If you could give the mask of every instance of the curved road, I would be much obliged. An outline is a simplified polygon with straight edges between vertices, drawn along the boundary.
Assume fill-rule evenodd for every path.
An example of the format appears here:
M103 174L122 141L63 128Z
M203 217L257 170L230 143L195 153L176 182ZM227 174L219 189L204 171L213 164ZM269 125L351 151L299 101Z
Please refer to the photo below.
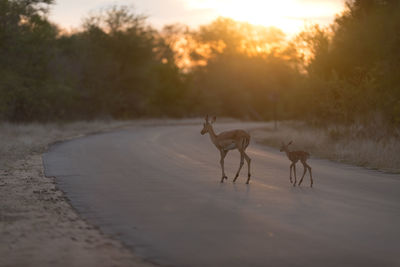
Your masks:
M115 132L86 137L54 145L44 156L45 171L47 176L55 176L58 184L81 215L106 233L114 236L133 248L136 254L156 264L172 266L400 266L400 176L387 174L313 158L309 160L314 176L314 188L310 188L308 175L304 180L302 187L292 188L289 183L289 162L281 152L255 144L254 139L247 150L252 160L253 174L250 185L245 185L247 165L243 167L241 175L235 185L231 182L239 163L239 155L236 150L227 154L225 166L229 181L220 185L219 153L211 143L208 136L200 136L201 122L196 125L171 125L137 126ZM254 123L227 123L216 125L216 131L238 128L255 128L263 125ZM298 174L303 172L298 164Z

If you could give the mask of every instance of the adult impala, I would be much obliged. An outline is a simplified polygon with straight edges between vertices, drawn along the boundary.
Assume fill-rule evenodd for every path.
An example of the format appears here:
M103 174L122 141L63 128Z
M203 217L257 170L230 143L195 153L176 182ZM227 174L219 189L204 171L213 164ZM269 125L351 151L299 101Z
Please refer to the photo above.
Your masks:
M220 162L222 170L222 175L221 182L222 184L227 177L224 170L224 159L229 151L230 150L238 149L240 153L240 163L239 168L233 181L234 183L239 175L241 169L244 163L244 159L246 160L248 167L248 178L246 184L249 184L250 178L251 177L250 170L250 164L251 160L245 151L249 144L250 140L250 135L245 131L241 129L222 132L219 135L214 132L212 124L216 121L215 115L210 123L207 115L205 118L205 123L203 124L203 128L201 132L202 135L209 133L211 141L217 148L220 152L221 157Z

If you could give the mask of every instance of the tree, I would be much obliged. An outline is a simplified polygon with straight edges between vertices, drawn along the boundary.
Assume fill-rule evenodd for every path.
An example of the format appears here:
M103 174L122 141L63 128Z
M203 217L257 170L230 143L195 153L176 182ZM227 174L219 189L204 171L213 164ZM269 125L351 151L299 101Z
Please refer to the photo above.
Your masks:
M11 0L0 0L0 75L3 77L0 83L0 104L3 118L18 121L31 119L46 116L45 106L48 104L46 83L48 64L53 54L53 42L57 33L57 28L47 21L46 17L48 6L54 2L50 0L25 0L21 1Z

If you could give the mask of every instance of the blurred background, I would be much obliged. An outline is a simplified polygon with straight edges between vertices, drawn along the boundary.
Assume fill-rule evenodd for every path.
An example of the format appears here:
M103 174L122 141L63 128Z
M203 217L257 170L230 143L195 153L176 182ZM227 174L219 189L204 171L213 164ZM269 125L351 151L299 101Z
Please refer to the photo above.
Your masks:
M155 117L194 117L212 114L250 120L299 120L315 125L337 124L344 125L383 125L385 129L394 129L400 124L400 15L400 0L311 1L193 1L189 0L147 1L122 1L110 4L104 1L0 0L0 120L14 122L38 122L88 120L101 118L124 119Z

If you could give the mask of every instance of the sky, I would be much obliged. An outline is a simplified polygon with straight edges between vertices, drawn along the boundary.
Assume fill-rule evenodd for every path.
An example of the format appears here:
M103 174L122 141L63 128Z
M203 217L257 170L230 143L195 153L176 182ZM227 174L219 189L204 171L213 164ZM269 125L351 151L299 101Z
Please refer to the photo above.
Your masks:
M188 25L193 28L209 23L220 16L229 17L239 21L246 21L253 24L267 26L274 26L280 28L289 35L295 34L301 31L305 25L316 23L325 26L330 24L333 20L336 14L340 13L344 7L344 0L120 0L116 1L104 0L56 0L56 4L52 6L50 16L51 20L67 30L76 29L81 25L83 18L87 16L89 12L94 11L114 5L125 5L133 7L136 13L146 15L150 24L159 29L168 24L181 23Z

